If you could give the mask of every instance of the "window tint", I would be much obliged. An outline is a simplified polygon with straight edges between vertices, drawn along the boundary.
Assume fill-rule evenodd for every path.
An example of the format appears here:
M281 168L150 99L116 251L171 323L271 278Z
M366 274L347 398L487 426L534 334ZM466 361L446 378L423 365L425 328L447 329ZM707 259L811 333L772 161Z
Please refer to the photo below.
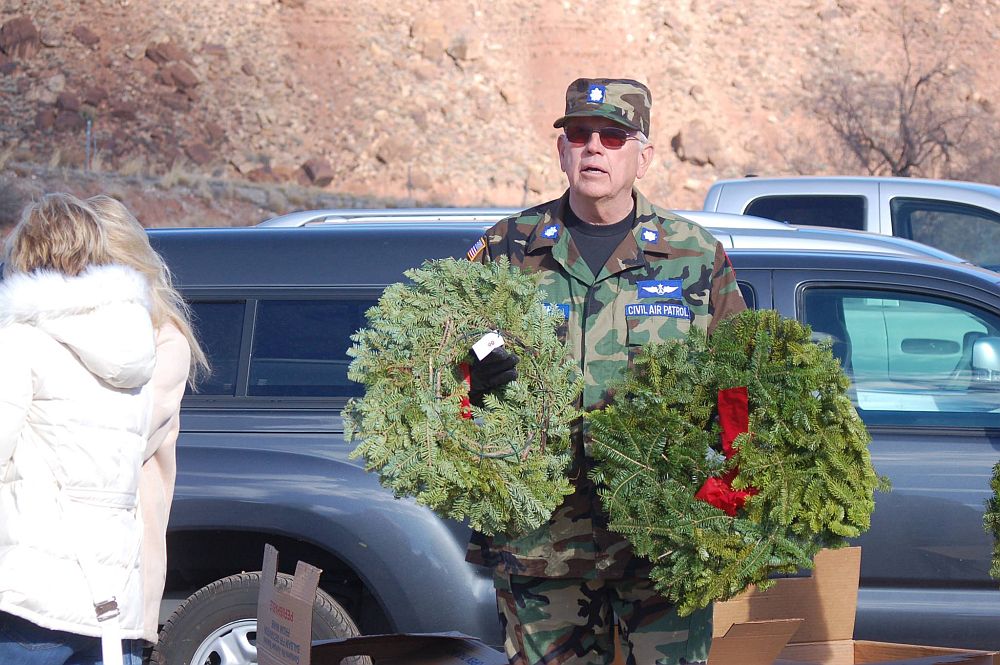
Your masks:
M852 395L866 422L904 425L926 424L1000 427L1000 372L980 359L990 355L994 365L1000 345L1000 318L976 307L943 298L916 294L874 290L813 288L804 292L802 317L813 329L815 338L829 340L833 350L852 380Z
M894 198L890 205L894 235L910 238L919 242L940 248L980 265L993 269L1000 269L1000 214L977 206L932 200L909 198Z
M346 299L342 300L266 300L258 302L249 377L248 396L265 396L351 397L361 395L364 387L347 379L347 368L351 359L346 353L351 344L350 335L366 324L364 312L377 302L372 299Z
M198 383L196 394L207 395L234 395L237 377L238 362L242 338L245 302L192 302L193 326L197 337L210 362L211 372ZM192 393L189 386L188 394Z
M790 195L786 196L768 196L756 199L749 204L743 213L796 224L861 230L865 228L866 205L864 197L859 196L817 195Z
M749 283L738 281L738 286L746 304L749 309L757 309L755 294L753 288Z

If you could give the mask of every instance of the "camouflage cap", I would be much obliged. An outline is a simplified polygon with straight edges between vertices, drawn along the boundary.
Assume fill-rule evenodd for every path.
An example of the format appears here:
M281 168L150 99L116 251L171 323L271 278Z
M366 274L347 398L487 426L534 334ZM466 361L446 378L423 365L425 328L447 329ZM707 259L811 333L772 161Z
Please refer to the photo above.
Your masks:
M571 83L567 89L565 114L554 122L553 127L558 128L563 127L570 118L593 116L604 117L631 129L640 131L648 137L650 122L651 94L646 86L632 79L598 79L580 78Z

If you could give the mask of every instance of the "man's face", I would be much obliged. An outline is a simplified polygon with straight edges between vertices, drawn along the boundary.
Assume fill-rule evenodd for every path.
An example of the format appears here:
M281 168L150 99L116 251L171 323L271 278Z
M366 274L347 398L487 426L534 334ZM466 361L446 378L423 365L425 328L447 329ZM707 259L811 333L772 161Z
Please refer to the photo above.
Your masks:
M573 128L584 128L594 131L583 144L570 143L565 134L560 134L557 143L562 171L566 174L572 197L595 203L602 201L615 201L627 197L631 200L631 190L636 179L643 177L652 159L653 146L633 139L627 140L620 149L607 148L602 144L597 130L603 127L625 128L610 120L598 117L585 117L568 120L565 130L569 131Z

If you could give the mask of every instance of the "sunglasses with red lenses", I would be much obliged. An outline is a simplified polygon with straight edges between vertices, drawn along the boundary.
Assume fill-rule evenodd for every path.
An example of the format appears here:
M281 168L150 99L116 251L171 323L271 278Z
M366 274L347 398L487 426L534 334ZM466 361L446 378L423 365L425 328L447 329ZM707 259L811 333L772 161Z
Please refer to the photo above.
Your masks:
M565 126L564 131L567 139L570 143L580 145L586 144L594 133L598 133L602 146L607 149L621 149L629 139L639 140L633 133L617 127L609 126L597 128L591 128L583 126Z

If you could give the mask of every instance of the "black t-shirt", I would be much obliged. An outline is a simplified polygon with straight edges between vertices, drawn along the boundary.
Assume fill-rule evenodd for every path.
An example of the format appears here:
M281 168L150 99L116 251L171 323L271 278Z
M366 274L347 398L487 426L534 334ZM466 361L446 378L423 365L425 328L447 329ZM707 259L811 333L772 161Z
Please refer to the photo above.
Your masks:
M600 225L588 223L580 219L567 204L565 223L581 256L596 277L619 244L635 225L635 206L625 218L616 223L608 225Z

